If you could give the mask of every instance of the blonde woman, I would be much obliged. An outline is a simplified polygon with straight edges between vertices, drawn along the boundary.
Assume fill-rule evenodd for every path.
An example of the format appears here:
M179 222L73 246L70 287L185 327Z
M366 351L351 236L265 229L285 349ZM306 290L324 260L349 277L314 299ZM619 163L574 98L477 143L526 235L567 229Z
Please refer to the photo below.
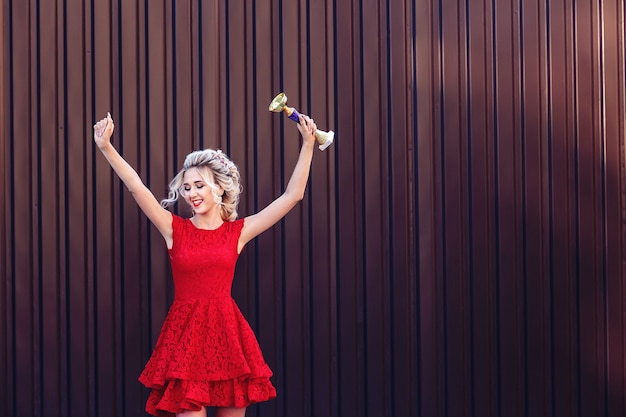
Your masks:
M111 143L114 125L111 115L94 124L94 140L101 152L128 189L141 209L163 236L170 258L174 282L175 296L152 354L139 380L151 390L145 410L155 416L205 417L207 406L217 407L216 417L242 417L250 404L275 398L277 392L270 381L272 373L265 361L255 336L231 296L231 287L237 258L247 243L282 219L303 197L308 180L315 141L316 124L307 115L301 115L297 127L303 139L300 155L284 193L262 210L243 219L237 219L237 206L241 189L238 167L220 150L205 149L188 154L182 168L169 184L169 196L160 203L144 184L137 173L120 155ZM190 218L181 218L165 209L181 197L193 210Z

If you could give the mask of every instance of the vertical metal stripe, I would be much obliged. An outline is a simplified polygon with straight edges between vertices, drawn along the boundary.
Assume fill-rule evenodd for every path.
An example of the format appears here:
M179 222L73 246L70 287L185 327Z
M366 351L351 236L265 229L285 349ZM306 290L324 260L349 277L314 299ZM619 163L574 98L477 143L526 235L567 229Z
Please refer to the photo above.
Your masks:
M284 48L282 48L284 38L283 21L283 1L279 0L277 6L277 22L273 26L278 26L277 36L279 61L278 66L279 83L278 90L283 91L284 73L284 69L283 65L284 59ZM288 405L287 399L290 395L290 387L291 383L288 372L283 372L284 386L284 395L280 402L282 410L287 410ZM286 296L281 302L281 307L284 314L282 322L282 334L286 336L288 327L286 318L288 314ZM282 260L286 258L286 254L285 235L284 228L281 228L281 242L280 252ZM281 283L283 289L287 289L286 265L282 262L280 270L282 278ZM254 204L255 211L259 209L258 194L258 187L254 187ZM259 260L258 244L255 248L255 271L259 269L258 258ZM284 355L281 365L283 370L287 370L289 366L286 355ZM279 122L279 132L281 138L284 134L284 126L282 117ZM287 338L283 336L282 345L283 352L287 352L288 348ZM254 161L255 171L258 170L258 148L255 148L255 159ZM280 175L281 189L283 184L284 173L281 162ZM280 151L280 161L284 161L284 153L282 145Z
M259 263L260 256L259 245L254 245L254 263L255 279L253 280L254 292L254 317L258 319L261 308L260 304L261 291L259 279L260 261ZM253 116L253 168L256 178L260 171L260 156L257 131L258 123L255 112ZM257 212L262 209L261 204L258 184L249 185L253 188L253 211ZM256 54L256 26L253 26L253 54ZM253 93L254 101L256 104L257 90L256 78L253 83L255 89ZM280 250L283 258L285 251L284 239L283 237ZM230 71L227 71L227 85L229 89L231 85ZM229 28L227 31L227 42L229 42L230 34ZM253 25L256 25L255 13L253 15ZM226 50L229 55L230 48L227 44ZM254 324L258 330L259 324L258 322ZM229 16L225 21L230 22ZM231 136L229 132L228 137L230 141ZM284 229L281 232L284 238ZM284 276L284 270L280 272ZM227 68L231 65L227 64ZM253 74L257 73L253 70ZM230 125L230 121L226 124ZM229 59L227 62L230 63Z
M176 20L176 0L171 0L169 7L171 16L167 16L167 9L165 20L169 18L171 26L170 42L171 48L171 57L172 61L171 65L172 71L171 75L166 76L166 84L165 88L169 88L171 92L172 98L171 109L168 108L167 113L170 113L172 122L172 133L173 137L172 146L172 155L171 160L174 176L177 170L180 165L179 160L179 147L176 143L180 140L178 136L179 131L178 126L178 115L177 111L178 107L177 76L177 63L178 59L177 52L176 33L177 29ZM180 203L178 199L174 205L174 213L180 213ZM165 46L167 49L167 41ZM168 77L170 82L168 84Z
M469 0L464 0L465 16L465 40L464 49L465 51L464 74L467 80L465 93L466 97L465 104L467 111L467 121L466 125L467 133L467 179L466 184L468 191L467 211L468 213L468 240L469 244L468 249L468 284L469 292L468 296L469 320L469 367L470 382L469 387L469 410L473 415L476 411L476 397L474 379L476 371L475 356L475 340L474 333L475 313L474 290L475 286L474 245L472 244L474 235L474 219L472 184L473 184L472 133L472 115L471 98L472 94L470 61L471 51L470 47L471 21L469 13L470 7ZM417 201L414 206L417 207Z
M442 255L437 256L437 263L441 270L438 275L441 280L441 289L437 295L437 301L441 301L441 307L434 309L441 312L442 318L442 359L440 367L443 376L439 379L441 396L438 404L444 416L448 414L448 405L449 395L448 384L445 376L449 374L448 351L448 306L447 301L448 279L448 253L445 241L447 233L446 186L447 180L446 176L445 141L446 130L445 126L446 116L444 61L445 50L443 42L443 0L437 0L437 38L436 59L437 67L432 71L438 75L436 79L439 103L439 110L433 119L438 120L439 128L438 144L434 144L435 150L439 147L438 161L441 186L439 192L438 205L441 209L440 218L442 242L440 246Z
M368 391L367 391L370 374L367 360L368 356L368 312L365 304L368 297L367 281L368 277L367 260L367 245L368 239L366 206L367 208L365 179L366 171L365 151L362 141L361 143L355 142L355 146L358 150L358 165L360 181L357 181L357 187L355 187L358 191L355 199L360 198L360 212L354 213L360 224L360 230L363 243L361 246L361 268L363 275L360 279L362 303L358 310L358 316L362 316L362 325L357 327L357 334L361 333L359 338L360 344L358 351L362 351L362 357L357 358L357 363L363 361L361 365L363 374L362 381L359 385L365 417L369 417L369 407L367 407ZM358 41L359 81L359 85L361 100L359 104L359 112L361 123L364 123L366 115L363 94L366 88L364 84L364 80L365 76L364 71L365 66L364 53L364 13L362 1L358 4ZM358 290L358 280L356 284Z
M89 266L85 263L85 293L86 297L85 308L86 315L84 334L88 339L86 346L93 349L92 355L86 359L86 369L96 373L98 360L100 342L98 330L100 326L97 319L99 307L98 303L100 274L99 273L99 259L98 226L96 221L92 221L91 225L93 240L93 245L91 267L93 271L93 278L89 281ZM96 62L95 57L97 53L95 40L96 36L95 32L96 20L95 12L96 6L96 0L91 0L91 28L92 51L91 91L93 120L100 120L95 112L96 106ZM87 377L83 380L87 383L87 396L85 409L92 415L97 416L96 394L98 390L98 378L94 377ZM97 147L93 145L91 154L92 162L92 175L91 190L97 190L97 176L96 161L98 152ZM97 193L92 192L92 202L91 219L98 219L98 204ZM89 243L89 237L85 226L84 241ZM89 216L85 216L84 222L89 225ZM86 193L88 188L86 183L84 189ZM82 401L78 397L75 401Z
M608 322L609 318L607 289L608 291L607 260L607 193L606 186L607 168L606 163L607 157L606 140L606 83L605 54L605 33L604 8L602 0L596 0L598 17L596 18L598 26L597 34L598 38L599 78L599 121L600 163L601 201L600 207L602 223L600 232L602 249L601 264L602 276L601 280L602 336L602 351L603 361L602 365L604 385L602 391L603 407L604 415L610 415L609 408L609 392L610 388L609 371L609 359L610 355L608 343Z
M100 259L98 255L98 231L97 222L93 220L94 243L93 260L93 277L85 276L85 286L92 289L91 294L86 289L86 297L85 308L87 317L86 320L87 326L85 338L87 339L85 342L88 350L89 342L93 339L93 354L92 363L95 364L92 369L91 364L87 367L97 372L99 355L98 346L100 345L98 313L98 301L100 290L98 284L100 276L99 271ZM99 407L97 395L98 389L98 377L90 379L91 384L87 387L87 408L89 412L97 417ZM97 146L93 146L95 154L93 154L94 177L93 192L93 219L97 218L97 199L95 190L97 190L97 183L95 180L97 172L95 168L98 150ZM97 108L96 86L98 81L96 78L97 70L94 59L91 74L93 86L92 94L93 100L93 110ZM113 5L114 0L111 0L109 7L110 9L108 14L111 26L113 26ZM96 23L96 17L94 12L92 26L92 38L96 38L96 31L94 30ZM123 156L123 135L119 135L119 151ZM115 115L114 98L111 94L111 110ZM95 114L94 122L103 118L103 115ZM96 46L94 40L94 49L92 49L92 56L95 57L96 53ZM69 71L70 60L67 60L66 71ZM93 318L93 325L89 326L89 318ZM109 44L114 45L113 39L109 39ZM70 402L70 408L73 407L74 401ZM111 64L111 70L113 73L115 69ZM111 58L113 55L113 48L111 47ZM118 133L122 130L118 124ZM68 291L68 299L72 293ZM71 307L68 307L68 312L70 312ZM69 203L66 209L69 211ZM68 156L70 150L68 145ZM88 266L86 265L86 271L88 271ZM119 49L119 40L117 46ZM92 304L90 312L90 303ZM72 235L68 234L68 238Z
M334 306L336 313L335 321L336 325L335 329L336 351L332 353L338 358L343 350L344 344L341 329L342 316L341 303L341 281L338 275L334 286L336 297ZM332 22L333 44L332 54L333 58L332 79L333 91L338 91L339 86L338 75L338 52L337 43L339 26L339 22L337 18L337 12L338 0L332 0ZM337 364L336 374L337 380L335 385L337 402L334 410L338 415L342 409L341 404L342 393L344 392L342 382L345 378L341 366ZM336 203L342 200L340 192L340 175L334 176L334 193L333 197L334 207L334 219L340 219L340 205ZM333 104L333 120L337 122L340 120L339 113L339 93L332 96ZM343 253L341 244L336 244L336 255L334 265L335 270L339 272ZM339 165L340 164L338 155L342 148L340 141L334 144L336 156L332 162L334 166L334 172L340 172ZM332 235L336 242L342 242L342 236L340 227L336 227ZM337 136L341 135L341 129L337 124L336 132Z
M5 163L6 159L6 148L7 144L5 119L6 79L6 69L7 61L5 57L6 49L6 45L2 44L0 48L0 136L3 140L0 144L0 160L3 161L1 170L2 180L0 187L0 191L3 195L7 195L6 182L7 172ZM0 310L2 317L0 320L0 339L4 342L2 347L0 347L0 371L4 376L4 380L8 383L10 378L8 366L9 350L8 336L9 324L12 320L9 309L10 302L7 292L9 284L8 279L0 285ZM5 199L0 207L1 218L0 229L0 234L3 238L0 241L0 272L3 276L8 277L10 272L7 263L7 255L8 251L6 239L8 234L7 229L7 215ZM0 391L0 413L8 414L8 389ZM6 25L4 4L0 11L0 21L3 27L3 38L6 32L4 32Z
M388 191L387 200L388 258L389 292L388 296L389 316L389 328L384 336L390 342L384 359L386 371L386 376L384 397L388 400L384 411L395 417L395 403L394 399L395 385L395 362L393 354L394 350L395 316L393 307L395 303L394 296L394 282L396 278L394 272L395 249L394 244L393 211L394 195L393 178L393 150L392 141L394 137L392 114L394 110L392 81L391 50L391 13L390 0L385 0L384 4L385 16L385 45L386 53L384 58L385 62L386 77L385 81L386 93L385 103L387 123L387 139L383 146L387 149L387 183Z
M152 187L150 180L152 177L152 165L150 156L152 153L152 135L151 110L150 79L150 48L149 35L150 21L149 17L150 5L150 0L144 0L144 38L143 40L145 53L144 60L144 66L146 69L144 76L145 96L144 100L145 110L145 124L144 128L146 137L146 179L148 187ZM147 332L148 340L154 340L152 320L152 314L148 314ZM146 242L151 242L153 230L150 223L146 218L147 230ZM153 263L153 252L147 249L147 262L150 276L152 271L150 267ZM146 283L147 294L153 294L152 280L147 278ZM151 297L147 297L147 312L152 313L154 306ZM200 28L200 34L202 37L202 32Z
M33 237L36 236L37 241L32 244L33 249L36 249L37 265L34 269L33 281L37 283L33 291L33 306L37 308L33 313L33 324L34 344L33 348L34 364L37 368L35 374L34 389L35 395L33 407L38 413L43 413L42 397L44 399L43 384L44 366L43 327L43 300L42 296L43 282L43 256L42 251L43 247L42 220L42 193L41 189L42 179L41 167L42 163L41 148L42 148L41 109L41 28L40 1L36 0L34 40L36 46L35 57L35 111L34 120L36 136L34 140L36 148L34 154L36 167L33 167L34 173L37 183L33 185L34 191L36 216ZM40 349L35 349L36 345Z
M305 82L304 91L306 98L306 108L311 110L311 97L312 93L311 84L311 53L310 42L311 38L310 5L310 0L304 0L305 13L304 24L304 38L307 45L304 55L306 64L304 71ZM313 262L308 262L307 274L306 279L308 283L307 289L308 293L309 317L308 326L308 340L313 342L314 338L315 321L314 319L316 311L314 297L313 266ZM307 349L303 345L303 351L307 357L310 365L309 374L307 380L304 384L305 387L315 387L315 371L316 367L314 349L308 349L308 355L306 355ZM319 411L315 404L315 395L304 395L305 405L303 409L305 413L313 415L324 415L325 411ZM306 224L308 239L308 259L314 259L313 254L314 243L313 240L313 233L312 216L308 216L308 220ZM312 197L315 191L315 178L310 174L308 185L308 195L304 203L307 207L308 213L313 213ZM284 266L286 257L282 256L283 262Z
M119 179L114 178L118 185L118 191L119 201L118 205L119 213L119 241L116 247L119 258L119 278L112 280L111 291L114 296L119 296L119 302L113 302L113 321L112 319L113 336L116 341L116 345L124 348L126 344L126 326L125 307L127 302L124 282L126 282L126 253L127 249L126 240L127 231L124 222L124 214L125 198L131 198L126 192L126 188ZM113 39L117 36L118 52L119 50L117 73L119 91L125 91L126 85L124 77L124 54L122 53L125 43L136 42L135 39L124 38L122 15L122 6L123 0L117 0L117 14L115 18L118 24L112 26L117 31L112 33ZM125 366L125 355L119 355L121 364L114 363L113 379L117 388L112 396L113 398L120 397L112 408L120 413L123 405L126 401L126 378L120 378L121 372L117 371ZM100 396L101 385L98 378L94 378L95 403L95 416L99 417L102 405L106 400L101 401ZM124 155L125 140L124 133L125 120L120 117L117 123L120 153ZM125 113L124 94L118 94L118 106L120 115ZM97 298L94 296L94 329L98 328L97 323L99 319ZM99 354L99 343L94 343L94 357L97 365ZM114 361L119 357L114 352L113 357ZM139 138L130 138L134 142ZM133 84L128 88L136 88ZM130 139L128 148L131 148ZM97 331L93 334L98 335Z
M412 136L414 153L413 156L413 168L414 172L413 179L413 207L415 230L413 238L413 244L415 248L415 254L409 253L409 258L413 256L413 262L415 269L415 288L413 305L414 307L414 326L416 346L416 364L415 368L418 373L412 378L415 385L415 394L412 399L411 405L417 417L423 417L422 410L420 407L423 401L422 396L422 370L420 356L422 341L422 330L418 315L419 309L418 304L422 297L420 289L421 275L421 259L420 255L421 249L419 236L421 231L420 222L420 207L418 203L420 190L419 186L420 180L418 173L419 147L418 148L419 132L418 84L417 69L417 7L416 2L410 2L410 30L411 38L409 42L411 54L411 74L410 82L412 87L410 99L412 103L412 112L410 115L410 125L412 128Z
M231 103L231 82L230 71L227 70L230 66L230 25L230 2L224 2L225 18L224 17L225 34L225 66L226 70L225 79L225 95L224 99L226 103ZM231 121L230 112L226 110L226 154L230 156L231 152L230 144L231 146Z
M553 100L553 92L551 79L552 69L551 21L549 1L545 3L546 27L547 71L548 75L547 80L547 124L548 130L547 135L548 171L546 175L548 179L548 219L549 229L548 233L549 247L549 296L549 333L550 357L547 371L550 382L549 386L550 410L551 414L555 416L556 410L556 396L555 385L556 381L555 376L556 372L554 367L556 354L555 349L554 330L556 325L555 321L554 302L555 285L554 284L554 227L553 172L552 102Z
M63 247L62 253L65 271L65 275L61 278L63 285L63 293L65 297L61 314L62 319L61 330L61 352L66 351L61 360L61 411L62 415L68 415L71 402L71 376L70 365L71 361L70 346L71 337L70 310L70 241L69 200L69 171L68 167L69 153L69 106L68 81L69 61L67 53L68 47L67 20L67 2L63 1L62 13L63 49L62 53L63 99L62 109L63 131L63 145L62 149L64 166L59 168L62 177L64 194L62 198L64 211L63 218L63 234L65 241L63 245L58 245ZM91 57L92 64L94 54L92 52ZM93 51L93 45L90 45L90 50Z
M202 1L197 1L198 13L197 21L198 27L198 61L198 86L197 90L200 98L198 101L198 118L199 130L198 135L199 145L199 149L205 149L204 138L205 129L204 126L204 100L202 99L204 90L204 79L203 75L205 71L204 68L204 57L203 48L204 44L203 21L203 12ZM146 71L147 74L150 71Z
M525 9L523 0L518 0L519 18L519 34L520 52L519 63L520 85L520 104L521 108L520 123L520 136L523 142L521 150L521 199L522 207L521 218L524 224L527 224L528 214L527 189L528 189L527 176L526 120L526 78L525 67L526 63L525 50L524 15ZM523 411L522 415L526 417L530 417L528 408L529 400L529 369L528 365L529 361L529 332L527 319L529 308L528 279L528 264L529 260L528 251L528 241L527 228L522 228L522 275L523 279L522 300L522 311L524 322L522 330L523 346L522 362L523 368Z
M10 237L9 245L11 249L9 259L12 275L10 278L10 311L8 315L12 320L10 328L11 339L10 346L10 354L8 363L10 364L10 377L11 383L7 395L9 402L9 412L15 414L17 409L17 397L16 393L17 379L17 365L15 360L17 348L16 340L17 338L17 331L15 322L17 298L16 297L16 278L17 274L16 267L15 251L12 249L16 247L15 214L15 201L12 196L15 196L15 183L12 178L9 182L9 194L11 197L9 207L8 206L10 220L8 233ZM8 63L9 73L9 109L14 109L15 102L14 79L14 27L13 0L8 0L9 51ZM14 117L12 113L8 118L9 130L10 134L9 139L9 158L8 165L10 174L15 173L15 132Z
M582 295L581 290L581 275L580 271L582 264L581 242L582 238L580 224L581 219L580 206L580 169L579 164L580 156L580 139L578 123L575 123L574 132L574 152L576 156L576 167L574 171L574 193L576 202L574 215L576 220L575 224L576 248L575 297L575 304L578 313L575 318L576 350L576 356L578 364L582 363L582 326L581 315L582 313L580 300ZM572 0L571 4L573 43L573 86L573 111L575 115L579 115L579 93L578 88L579 82L578 65L577 67L579 46L578 43L578 21L577 0ZM582 370L579 365L577 368L577 378L576 388L577 390L576 405L580 415L582 408Z
M494 298L494 321L495 323L494 336L496 343L496 360L494 365L496 370L496 393L494 409L502 414L502 338L501 334L502 318L500 301L501 297L500 279L501 269L499 253L500 243L500 209L499 204L500 200L499 185L499 149L498 118L499 114L498 109L499 102L498 95L497 34L497 4L496 0L491 0L491 40L492 86L493 118L493 159L492 163L493 173L493 199L494 205L493 209L494 225L494 247L496 251L495 257L494 284L495 297Z

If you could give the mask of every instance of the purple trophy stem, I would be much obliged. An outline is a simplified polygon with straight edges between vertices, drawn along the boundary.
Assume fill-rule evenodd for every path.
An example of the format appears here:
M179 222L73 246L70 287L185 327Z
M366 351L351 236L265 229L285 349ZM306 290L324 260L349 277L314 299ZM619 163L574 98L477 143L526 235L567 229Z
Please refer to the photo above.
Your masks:
M299 116L300 116L297 110L295 109L293 109L293 112L289 115L288 116L290 119L297 123L299 123Z

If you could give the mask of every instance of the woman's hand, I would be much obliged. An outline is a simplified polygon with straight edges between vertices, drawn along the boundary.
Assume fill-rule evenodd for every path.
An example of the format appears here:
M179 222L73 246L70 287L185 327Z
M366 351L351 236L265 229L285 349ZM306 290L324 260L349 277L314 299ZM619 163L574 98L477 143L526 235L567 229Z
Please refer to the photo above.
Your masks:
M303 137L303 145L308 143L313 144L315 141L315 133L317 128L315 123L313 119L306 115L300 114L299 117L300 122L297 125L298 129Z
M94 131L94 141L100 149L110 143L110 139L113 133L114 129L114 123L111 117L110 113L107 113L107 117L102 119L96 123L93 127Z

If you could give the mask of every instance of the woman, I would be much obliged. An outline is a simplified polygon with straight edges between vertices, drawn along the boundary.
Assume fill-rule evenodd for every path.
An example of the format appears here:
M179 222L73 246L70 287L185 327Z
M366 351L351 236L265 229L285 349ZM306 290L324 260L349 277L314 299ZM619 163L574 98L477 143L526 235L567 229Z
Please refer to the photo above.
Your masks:
M236 210L241 188L238 168L223 152L209 149L193 152L186 157L183 167L170 183L168 197L159 203L134 170L119 154L110 142L115 127L111 115L94 124L94 140L99 149L133 196L139 206L163 236L170 256L174 282L175 296L152 354L139 380L151 390L146 407L151 415L162 416L205 417L207 406L216 406L216 417L242 417L250 404L275 398L276 392L269 379L272 373L265 362L253 332L230 295L236 259L247 243L282 219L303 197L308 180L315 141L316 124L307 116L301 115L297 126L303 139L299 157L285 192L260 212L238 220ZM192 218L184 219L165 209L180 197L192 208Z

